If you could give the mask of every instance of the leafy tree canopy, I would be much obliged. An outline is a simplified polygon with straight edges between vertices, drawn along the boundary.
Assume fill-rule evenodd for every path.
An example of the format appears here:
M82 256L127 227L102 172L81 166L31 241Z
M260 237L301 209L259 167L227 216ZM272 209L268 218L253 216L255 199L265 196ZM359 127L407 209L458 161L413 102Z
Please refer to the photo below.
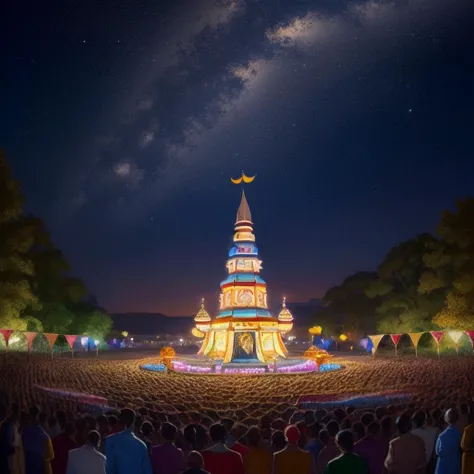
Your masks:
M22 209L23 199L18 181L14 180L4 156L0 153L0 327L18 330L27 330L66 333L87 334L97 338L103 338L111 328L111 318L102 311L84 302L89 293L81 280L70 275L70 265L60 250L55 247L42 220L34 216L24 214Z

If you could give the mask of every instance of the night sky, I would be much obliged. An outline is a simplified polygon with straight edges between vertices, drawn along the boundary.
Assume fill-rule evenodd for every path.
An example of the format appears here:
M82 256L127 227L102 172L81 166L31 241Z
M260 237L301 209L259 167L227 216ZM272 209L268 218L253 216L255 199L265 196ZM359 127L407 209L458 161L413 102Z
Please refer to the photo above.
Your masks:
M6 47L2 51L0 143L24 189L27 210L43 218L74 269L105 308L112 312L143 311L179 315L195 313L203 296L214 314L241 191L229 181L244 172L258 177L245 188L253 217L271 304L276 304L284 294L293 302L322 296L325 290L355 270L374 269L392 245L423 231L434 231L443 208L454 206L456 198L474 194L474 58L472 54L473 5L470 0L361 1L327 0L189 0L185 1L9 2L6 13Z

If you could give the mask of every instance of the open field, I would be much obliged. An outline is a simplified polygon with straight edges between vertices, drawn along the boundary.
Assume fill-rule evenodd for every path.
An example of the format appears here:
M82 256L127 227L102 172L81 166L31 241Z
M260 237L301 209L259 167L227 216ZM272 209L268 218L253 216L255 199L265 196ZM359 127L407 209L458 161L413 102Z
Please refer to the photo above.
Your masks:
M445 406L471 397L474 392L474 377L470 376L474 368L474 357L455 357L442 359L384 358L372 360L368 357L336 358L332 359L346 366L340 371L294 375L250 376L228 376L148 373L139 368L141 364L156 362L156 357L144 357L147 353L133 352L115 357L83 358L50 360L46 358L27 357L23 354L1 354L0 359L0 392L3 398L20 401L25 407L34 402L46 407L53 405L69 409L73 408L76 402L52 395L43 389L53 389L104 397L109 407L118 408L128 406L138 409L143 407L154 412L182 414L193 411L199 411L217 416L233 415L242 420L246 418L259 418L266 414L275 417L296 403L300 395L355 393L371 394L388 390L406 390L413 393L413 401L421 402L428 408L435 408L441 404Z

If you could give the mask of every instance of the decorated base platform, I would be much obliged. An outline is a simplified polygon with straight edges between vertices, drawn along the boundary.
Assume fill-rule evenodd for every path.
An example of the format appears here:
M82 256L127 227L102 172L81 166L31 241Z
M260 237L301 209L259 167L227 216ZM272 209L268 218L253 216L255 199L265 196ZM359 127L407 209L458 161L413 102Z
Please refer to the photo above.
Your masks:
M189 374L216 375L236 375L240 374L249 375L260 375L297 374L315 372L324 372L341 369L343 366L336 363L326 363L319 365L313 360L302 358L290 358L280 360L266 364L257 360L243 363L227 363L225 364L218 360L211 362L197 358L176 358L171 363L171 367L174 372ZM160 363L154 364L147 364L140 366L141 369L156 372L167 372L166 364Z

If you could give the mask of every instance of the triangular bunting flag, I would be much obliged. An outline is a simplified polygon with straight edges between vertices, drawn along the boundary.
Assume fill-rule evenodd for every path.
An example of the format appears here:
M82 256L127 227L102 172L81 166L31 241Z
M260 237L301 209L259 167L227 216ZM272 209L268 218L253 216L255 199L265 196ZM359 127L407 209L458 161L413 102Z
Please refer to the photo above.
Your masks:
M438 345L440 341L444 334L444 332L442 331L431 331L430 333L435 340L437 345Z
M424 332L420 332L416 333L408 333L409 336L412 341L412 342L414 346L416 350L418 345L418 344Z
M72 348L73 350L73 346L75 341L77 337L77 335L64 335L71 350Z
M373 349L372 351L374 355L379 345L385 334L380 334L382 335L370 335L368 336L372 341L373 345Z
M43 333L44 335L47 339L51 349L52 349L56 340L58 336L58 334L48 333Z
M11 329L0 329L0 332L3 336L4 337L6 346L8 347L9 340L11 335L13 332L13 330Z
M390 334L391 339L395 346L397 346L399 342L402 335L403 334Z
M449 333L448 334L455 344L459 344L459 342L464 333L463 331L449 331Z
M32 346L33 341L38 333L36 332L23 332L23 333L25 337L26 338L28 351L30 351Z
M474 331L465 331L465 332L468 336L470 339L471 343L473 347L474 350Z

